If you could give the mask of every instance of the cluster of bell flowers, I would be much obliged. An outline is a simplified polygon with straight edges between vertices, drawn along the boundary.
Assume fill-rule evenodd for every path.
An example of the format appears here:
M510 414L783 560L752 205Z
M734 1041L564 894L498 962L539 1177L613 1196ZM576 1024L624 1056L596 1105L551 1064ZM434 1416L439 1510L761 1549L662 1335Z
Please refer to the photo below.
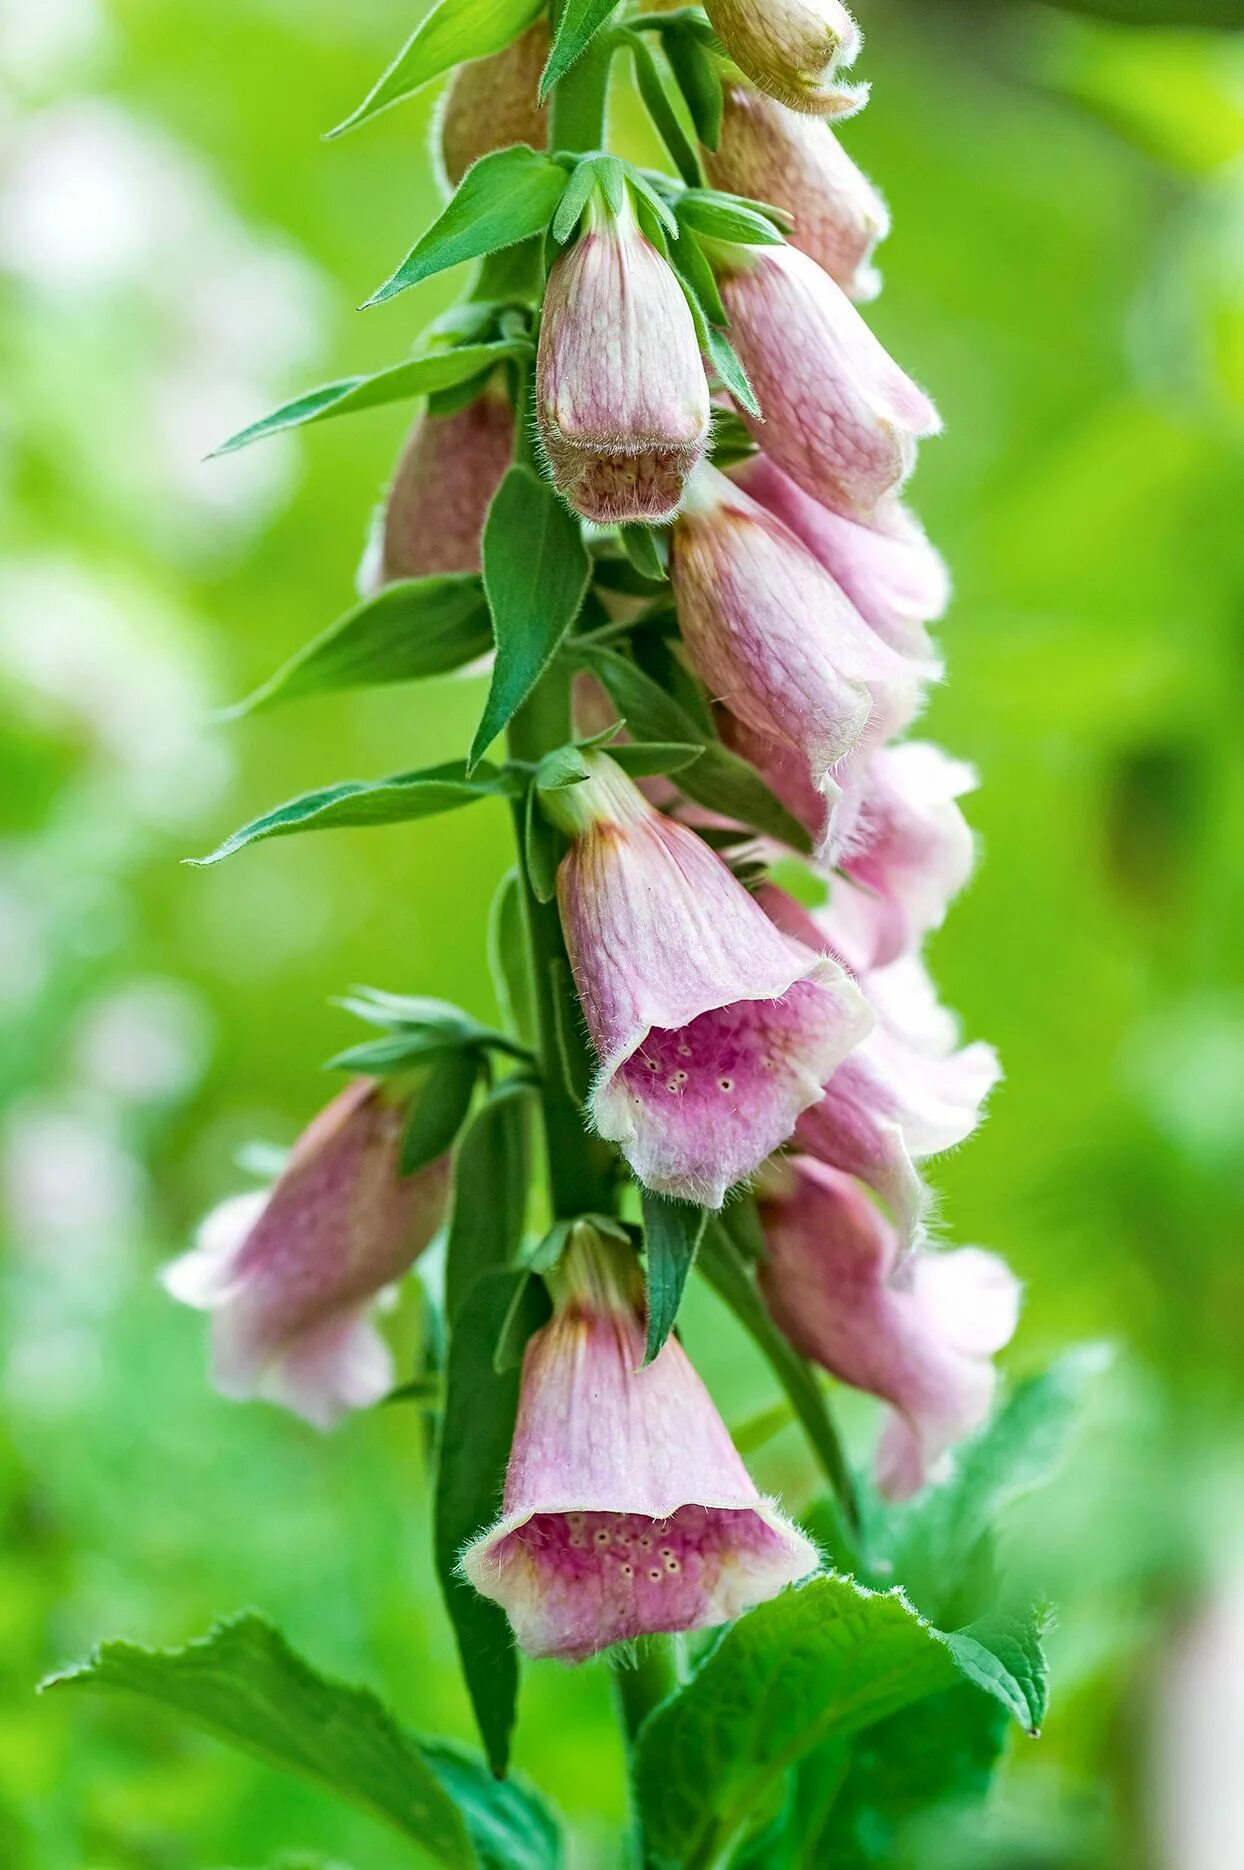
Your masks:
M946 567L900 498L920 441L940 428L932 403L887 355L855 307L878 290L872 251L889 226L884 205L822 119L858 109L864 90L840 84L860 36L834 0L716 0L707 10L730 56L721 143L706 159L715 186L787 209L795 225L786 245L711 248L731 336L763 413L745 417L759 451L724 474L710 463L711 389L684 294L631 207L591 199L578 237L552 265L542 312L534 404L546 468L573 510L594 523L665 522L683 656L710 696L724 741L752 762L809 836L829 901L810 913L769 883L751 891L698 833L695 813L674 797L660 810L603 751L587 755L589 779L549 799L570 844L556 880L567 949L597 1064L589 1120L653 1192L719 1208L739 1183L754 1186L768 1254L758 1278L773 1317L802 1355L889 1406L876 1464L879 1488L897 1499L925 1485L989 1412L994 1358L1018 1322L1018 1282L993 1254L933 1245L922 1162L971 1135L999 1069L988 1045L963 1046L926 973L921 948L972 870L974 843L957 801L975 782L970 769L908 734L938 663L928 631L949 602ZM582 1222L551 1280L555 1317L529 1341L501 1520L463 1553L464 1575L505 1607L524 1649L576 1660L626 1638L719 1623L816 1568L818 1553L755 1488L677 1338L645 1368L642 1294L632 1251ZM214 1308L215 1375L225 1393L269 1395L322 1425L384 1394L392 1375L370 1306L431 1240L447 1205L447 1163L398 1178L400 1120L378 1086L359 1082L313 1124L269 1196L211 1218L198 1247L168 1272L175 1295ZM418 419L374 529L361 584L478 568L483 518L513 452L515 415L500 379L464 408ZM448 176L502 139L545 140L533 86L548 39L541 22L517 46L458 73L439 120Z

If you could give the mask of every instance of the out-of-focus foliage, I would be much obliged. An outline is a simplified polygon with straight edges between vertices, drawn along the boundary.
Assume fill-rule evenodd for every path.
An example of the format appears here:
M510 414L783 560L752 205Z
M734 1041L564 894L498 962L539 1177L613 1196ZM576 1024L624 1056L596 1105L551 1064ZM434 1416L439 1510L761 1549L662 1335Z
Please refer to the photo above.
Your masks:
M435 207L427 93L330 146L318 139L361 98L414 20L391 0L0 0L0 329L6 381L0 430L0 1073L5 1238L0 1526L0 1860L21 1870L258 1870L296 1849L378 1870L405 1859L368 1819L120 1703L32 1698L35 1679L107 1635L174 1644L243 1604L271 1613L319 1667L378 1687L415 1729L471 1734L435 1576L418 1403L396 1404L326 1440L264 1408L224 1404L205 1388L201 1321L168 1305L153 1278L206 1205L245 1180L236 1152L255 1138L284 1145L326 1093L319 1064L354 1036L330 1000L356 982L446 996L492 1021L483 925L509 837L500 802L439 821L276 842L211 872L178 868L236 822L331 777L407 771L459 755L484 701L478 678L316 698L224 727L210 720L347 608L368 513L400 444L406 412L383 408L204 464L206 450L305 384L393 364L460 283L451 273L361 317L350 310L411 246ZM1070 1340L1109 1339L1119 1348L1060 1482L1011 1513L1007 1563L1031 1595L1057 1599L1053 1706L1041 1746L1018 1742L992 1815L896 1841L894 1866L1199 1864L1194 1828L1214 1806L1195 1778L1211 1753L1244 1568L1238 1489L1244 1130L1244 781L1238 749L1244 646L1244 44L1234 37L1110 25L1035 6L861 3L873 104L844 135L895 211L875 326L943 407L948 435L925 450L913 495L958 576L944 641L954 679L930 709L929 730L981 769L982 873L934 946L934 967L971 1034L997 1041L1009 1072L982 1137L938 1172L946 1234L1002 1251L1029 1284L1016 1372ZM526 1673L516 1757L573 1821L578 1864L617 1862L624 1790L605 1670L542 1665ZM697 1297L686 1335L732 1422L771 1404L773 1384L721 1306ZM812 1482L793 1429L751 1457L762 1482L803 1505ZM1232 21L1236 6L1085 2L1075 12ZM862 1449L874 1427L863 1404L848 1419Z

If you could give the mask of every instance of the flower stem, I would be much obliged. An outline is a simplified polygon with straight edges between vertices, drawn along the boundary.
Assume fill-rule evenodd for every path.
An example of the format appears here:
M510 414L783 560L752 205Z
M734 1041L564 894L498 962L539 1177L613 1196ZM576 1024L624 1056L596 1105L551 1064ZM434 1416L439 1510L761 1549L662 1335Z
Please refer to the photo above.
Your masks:
M623 1655L614 1652L611 1663L620 1721L627 1745L628 1759L633 1782L636 1745L640 1731L649 1713L679 1689L681 1681L681 1639L676 1636L654 1635L639 1639L632 1651ZM637 1862L646 1870L650 1862L643 1835L638 1800L634 1798Z

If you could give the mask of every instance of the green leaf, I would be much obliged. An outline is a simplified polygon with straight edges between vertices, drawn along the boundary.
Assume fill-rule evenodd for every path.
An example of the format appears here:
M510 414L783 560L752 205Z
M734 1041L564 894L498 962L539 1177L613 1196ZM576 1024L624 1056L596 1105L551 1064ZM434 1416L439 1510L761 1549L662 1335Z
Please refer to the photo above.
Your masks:
M542 102L551 89L583 52L614 9L618 0L566 0L559 19L549 58L541 78L539 95Z
M745 1260L718 1218L709 1227L699 1262L702 1274L742 1324L769 1363L802 1426L812 1450L835 1494L849 1505L853 1496L851 1476L819 1382L807 1362L799 1356L772 1320ZM831 1556L841 1568L856 1568L855 1542L844 1520L839 1515Z
M413 1104L402 1138L400 1168L403 1175L412 1174L434 1161L450 1149L467 1116L480 1072L480 1057L473 1049L462 1048L448 1052L438 1059Z
M593 161L589 158L577 163L551 223L552 238L560 245L566 244L575 232L583 212L596 187L596 175Z
M336 138L399 101L463 61L478 59L502 50L540 15L544 0L439 0L359 107L328 134Z
M678 219L695 232L709 238L749 245L784 245L782 234L762 210L745 199L709 189L689 188L677 204Z
M557 871L566 841L540 808L538 787L533 779L526 798L523 832L523 855L528 883L537 902L545 906L555 900Z
M524 921L522 881L517 868L511 868L501 880L491 906L488 930L488 956L495 994L506 1025L518 1040L530 1043L535 1031Z
M551 982L550 998L559 1060L567 1096L575 1106L585 1110L591 1090L592 1064L582 1038L583 1014L568 962L557 954L549 963Z
M761 419L762 412L745 370L728 338L716 328L709 327L706 346L710 362L723 385L741 406L755 418Z
M511 1779L498 1782L474 1755L450 1742L424 1740L421 1744L426 1757L461 1808L482 1870L560 1870L562 1852L558 1825L542 1798L530 1787Z
M342 1050L327 1061L325 1069L377 1076L402 1075L421 1065L426 1065L457 1049L456 1043L447 1039L419 1033L395 1033L381 1040L367 1042Z
M697 188L704 178L697 153L685 134L674 109L651 51L641 38L634 34L630 39L637 88L647 111L679 174L688 188Z
M205 858L184 860L198 867L210 866L252 843L311 830L380 825L416 820L454 810L486 797L508 797L513 791L511 779L499 768L478 768L468 777L461 761L374 781L349 781L302 795L241 827Z
M442 574L394 583L347 613L304 648L249 697L226 712L228 718L237 718L276 704L318 693L434 677L457 669L487 653L493 644L490 617L479 573Z
M352 376L306 392L235 434L211 452L210 459L227 455L267 436L334 417L410 399L467 382L508 359L530 356L533 348L526 338L464 345L406 361L369 375Z
M515 465L508 470L490 506L483 536L483 577L492 616L497 653L492 683L470 756L471 769L530 694L577 616L586 592L591 568L578 523L554 491L527 466Z
M647 1310L646 1367L659 1354L675 1325L688 1277L709 1220L707 1209L688 1202L667 1199L644 1188L641 1195L645 1240L645 1277Z
M441 1864L469 1870L476 1860L462 1815L418 1744L402 1732L391 1714L371 1691L347 1686L311 1670L264 1618L247 1613L216 1625L206 1636L178 1650L153 1651L125 1642L106 1643L84 1664L42 1684L45 1691L86 1688L134 1693L176 1712L194 1726L265 1761L314 1780L392 1824Z
M680 775L680 788L693 800L769 835L802 852L810 849L809 833L781 806L754 768L724 747L669 695L631 661L606 648L595 648L586 640L572 643L575 659L599 677L636 740L701 745L704 750L700 758Z
M965 1630L949 1634L944 1639L962 1674L1004 1706L1031 1737L1038 1737L1048 1706L1049 1682L1042 1642L1044 1620L1038 1612L1030 1611L1023 1618L995 1613L976 1621Z
M654 585L668 581L668 534L641 523L626 523L619 528L621 542L631 565L645 578Z
M522 1079L512 1078L503 1082L481 1105L461 1139L455 1160L453 1202L446 1257L445 1308L451 1327L473 1286L485 1272L516 1263L524 1232L530 1172L527 1099L532 1087Z
M636 1766L637 1791L649 1848L662 1865L715 1864L724 1859L777 1779L815 1746L851 1735L954 1683L956 1669L948 1650L898 1594L874 1594L840 1576L821 1576L795 1587L742 1617L726 1634L685 1688L651 1714L641 1733Z
M451 201L393 275L365 303L365 307L376 305L452 266L516 244L546 231L568 182L567 171L548 157L520 144L484 155L468 170Z
M723 100L720 67L715 57L695 31L679 30L679 23L670 21L662 34L663 47L701 143L711 150L716 150L720 141L723 113Z
M703 756L705 749L701 746L683 743L633 742L610 746L610 758L634 779L679 773Z
M720 327L728 325L728 318L714 271L695 233L682 222L680 201L678 208L681 234L678 249L677 270L694 317L698 307L700 314L697 325L702 348L707 348L707 329L709 324Z
M516 1291L521 1287L537 1302L542 1288L524 1271L487 1272L473 1282L452 1318L435 1501L435 1547L437 1570L458 1645L466 1681L489 1763L498 1775L506 1769L517 1695L518 1663L507 1619L500 1606L476 1593L458 1573L458 1561L463 1548L495 1519L500 1509L505 1472L518 1405L519 1373L516 1366L499 1373L494 1367L494 1352L506 1323Z

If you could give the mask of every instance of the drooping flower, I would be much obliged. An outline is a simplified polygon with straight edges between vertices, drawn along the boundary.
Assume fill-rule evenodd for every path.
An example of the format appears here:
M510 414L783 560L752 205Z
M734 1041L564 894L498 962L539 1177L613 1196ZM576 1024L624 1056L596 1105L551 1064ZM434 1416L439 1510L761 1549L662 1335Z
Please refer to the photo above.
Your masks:
M905 1244L913 1241L928 1207L928 1194L916 1165L964 1142L980 1124L984 1102L1002 1076L995 1048L979 1042L958 1049L952 1020L949 1044L928 1047L895 1012L893 992L887 1002L884 980L875 1000L871 985L882 976L865 973L858 984L876 1015L876 1025L828 1079L823 1097L800 1117L794 1136L798 1147L823 1163L861 1179L884 1199ZM835 952L815 917L781 890L768 883L757 890L757 899L776 925L805 945Z
M617 1642L647 1634L705 1628L730 1620L818 1567L816 1549L758 1492L681 1344L672 1336L647 1369L637 1267L629 1253L580 1223L555 1277L555 1318L528 1341L518 1416L499 1523L465 1549L460 1566L471 1585L507 1611L520 1647L533 1656L579 1661Z
M590 1107L598 1133L620 1146L639 1179L654 1191L719 1207L729 1187L750 1174L791 1135L798 1115L816 1100L835 1067L868 1028L869 1016L859 991L837 964L781 934L722 862L694 832L656 813L613 761L598 754L588 758L590 779L549 796L549 808L574 839L558 874L558 896L570 959L599 1069Z
M438 140L446 181L455 189L468 168L485 154L520 143L539 149L547 147L548 113L538 98L540 76L548 56L550 41L548 20L542 16L506 47L493 55L458 66L444 95L438 121Z
M837 95L833 79L837 67L853 64L862 44L859 29L840 0L705 0L710 20L733 60L756 85L790 109L817 115L833 114Z
M831 900L836 923L842 931L854 964L871 971L919 948L927 934L942 924L950 902L969 880L975 861L975 839L956 801L978 784L973 768L926 742L906 742L873 751L859 779L862 792L851 849L841 861L844 878L832 885Z
M465 407L447 416L423 412L415 421L383 504L377 512L357 581L360 596L371 596L395 580L480 570L482 530L491 500L513 456L514 419L509 397L498 381Z
M212 1367L215 1386L232 1400L260 1397L282 1404L321 1429L331 1427L346 1410L376 1403L393 1384L392 1358L370 1315L376 1295L406 1272L445 1218L449 1186L448 1157L402 1179L399 1175L400 1142L406 1113L371 1080L357 1079L326 1107L301 1136L272 1189L230 1199L206 1218L193 1249L164 1269L163 1282L173 1297L212 1314Z
M935 653L925 626L942 618L950 600L950 581L945 563L912 515L897 501L883 502L867 526L833 512L809 496L763 452L736 467L732 477L755 499L782 520L830 573L871 627L898 652L924 662Z
M787 210L795 223L789 241L812 259L855 300L875 297L881 282L871 262L874 248L890 231L889 213L880 195L847 154L828 126L812 117L795 114L746 85L728 80L723 87L723 120L718 149L704 152L708 176L714 187Z
M585 232L556 260L549 277L542 315L536 374L536 406L540 434L558 488L579 513L601 524L669 521L681 503L685 481L705 452L710 428L709 392L690 309L673 271L640 230L629 197L615 215L597 194L587 206Z
M824 844L840 789L834 770L867 735L870 745L905 724L918 706L923 669L890 648L866 625L839 587L782 522L707 463L694 476L671 541L670 571L686 653L713 696L743 725L791 754L806 792L822 801L811 828Z
M941 422L931 401L892 360L841 288L809 257L791 245L722 248L721 294L730 322L730 337L755 391L763 417L743 416L756 441L808 494L836 512L862 520L870 520L883 498L904 483L914 464L917 439L938 433Z
M768 1259L760 1268L759 1279L773 1317L795 1348L844 1382L885 1400L893 1408L878 1449L878 1484L889 1498L905 1498L936 1476L952 1446L985 1422L997 1381L991 1358L1011 1340L1018 1321L1020 1285L1000 1258L976 1248L902 1255L898 1237L856 1182L843 1173L807 1158L790 1157L775 1165L762 1192L761 1213Z

